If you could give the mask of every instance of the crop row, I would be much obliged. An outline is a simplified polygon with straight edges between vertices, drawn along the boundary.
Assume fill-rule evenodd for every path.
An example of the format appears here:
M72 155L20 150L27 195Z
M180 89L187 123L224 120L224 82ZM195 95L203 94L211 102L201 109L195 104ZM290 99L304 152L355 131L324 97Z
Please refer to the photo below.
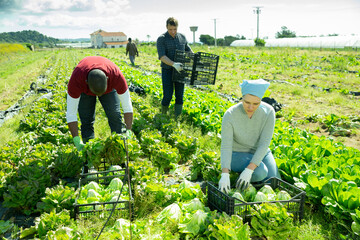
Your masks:
M58 185L61 179L74 176L79 173L82 165L81 157L74 148L66 126L65 115L66 84L73 68L78 60L78 56L56 56L48 67L52 69L48 83L53 95L51 99L43 99L37 102L26 117L20 124L19 129L25 133L22 138L1 149L0 160L0 175L1 179L0 192L4 199L4 205L18 209L28 214L38 211L37 204L46 194L46 189ZM325 209L337 218L348 230L358 234L360 197L359 186L359 171L360 152L354 149L346 147L327 138L320 138L291 126L290 123L277 121L275 132L271 147L284 179L306 190L309 200L315 204L322 203ZM174 190L163 183L158 184L161 173L176 170L176 164L187 163L191 170L190 179L195 180L199 178L217 183L219 171L219 160L217 152L202 152L195 137L184 136L180 127L172 120L156 112L161 98L161 78L157 75L124 66L118 63L130 83L144 87L146 92L153 100L149 103L142 97L133 95L133 103L135 108L134 131L136 136L133 147L138 149L140 145L143 156L142 161L133 161L131 166L134 178L134 182L138 184L137 194L143 198L154 197L161 208L175 201L162 197ZM200 91L192 88L186 88L183 114L183 121L201 129L204 134L212 134L214 141L219 141L218 135L221 130L222 114L233 104L218 96L217 93ZM64 51L60 54L70 54Z
M347 147L340 143L334 142L331 138L319 137L306 131L292 126L288 123L277 120L273 139L270 147L273 152L278 165L285 180L298 186L305 190L311 202L317 205L321 203L328 212L337 218L340 224L355 234L360 235L359 227L360 221L360 173L359 169L360 159L360 151L351 147ZM221 130L221 123L223 112L232 104L211 92L204 92L191 88L187 88L185 94L184 113L191 123L201 128L204 133L209 132L219 133ZM153 74L154 75L145 74L137 70L129 69L124 69L126 74L134 84L137 84L145 88L146 92L158 99L161 95L160 89L161 81L160 76Z
M0 169L2 179L0 189L3 202L3 206L15 209L28 215L41 214L35 221L35 226L26 229L21 232L22 237L33 235L41 238L52 237L63 232L62 226L70 226L75 223L68 218L72 214L76 188L65 186L63 182L74 181L79 174L84 161L84 152L78 152L74 147L66 125L65 115L66 83L73 66L70 61L64 61L68 56L64 56L52 60L54 64L49 66L52 70L47 83L53 95L50 99L44 98L36 102L24 119L20 122L19 129L24 134L21 138L2 147L0 157ZM162 181L165 168L181 161L185 162L198 150L196 139L191 137L185 138L181 135L179 128L174 128L172 132L162 129L161 135L152 132L156 124L159 128L164 125L165 121L161 120L153 122L142 108L141 99L134 96L135 116L134 128L139 130L138 135L140 142L135 138L129 141L129 149L131 161L130 169L133 177L135 200L143 203L136 205L134 216L145 217L140 212L147 208L151 211L155 208L163 208L175 202L189 201L197 197L204 202L204 197L199 186L194 187L182 178L182 184L168 186ZM183 231L169 233L162 227L159 231L162 237L168 234L187 235L202 234L206 229L208 225L204 225L200 231L188 231L186 221L192 221L191 216L199 215L213 221L216 216L206 208L202 207L202 211L184 213ZM75 239L92 238L84 233L80 233L74 225L67 234ZM216 158L215 153L197 153L201 160L210 165L209 159ZM148 232L147 228L140 232L140 225L137 229L139 233L138 240ZM149 128L145 129L141 123L142 119L149 119ZM122 235L118 232L112 233L112 228L104 234L113 234L112 237ZM205 166L198 164L198 174L205 174L199 168ZM241 219L235 219L236 223L233 227L237 226L241 223ZM151 144L152 140L161 141L161 144ZM217 171L216 164L211 164L213 171ZM136 224L145 226L145 219ZM212 232L216 232L217 228L214 224ZM247 226L246 231L248 236L249 230ZM150 204L153 198L155 203ZM209 176L217 176L209 173ZM100 140L94 139L95 143ZM149 225L145 228L153 227Z

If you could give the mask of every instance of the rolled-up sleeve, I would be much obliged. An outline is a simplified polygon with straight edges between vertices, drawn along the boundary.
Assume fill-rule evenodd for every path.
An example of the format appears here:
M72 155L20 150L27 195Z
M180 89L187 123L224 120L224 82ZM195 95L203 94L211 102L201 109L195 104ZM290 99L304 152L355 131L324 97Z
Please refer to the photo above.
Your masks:
M119 97L124 114L125 113L132 113L133 111L132 103L131 101L130 92L128 88L124 94L119 94Z
M78 98L74 98L67 94L67 110L66 115L67 123L73 122L77 122L77 111L79 103L80 97Z
M162 57L166 55L165 42L165 38L164 36L160 36L157 40L157 44L158 58L160 59Z

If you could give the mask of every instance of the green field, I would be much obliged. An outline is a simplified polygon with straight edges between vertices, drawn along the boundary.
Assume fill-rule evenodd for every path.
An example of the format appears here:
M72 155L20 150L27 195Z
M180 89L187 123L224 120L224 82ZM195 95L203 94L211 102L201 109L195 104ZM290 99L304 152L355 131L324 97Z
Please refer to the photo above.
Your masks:
M66 102L66 85L74 67L84 56L99 55L109 58L119 66L129 83L144 87L147 96L132 95L134 110L134 136L129 145L131 182L133 193L132 218L132 239L218 239L232 231L239 236L251 235L251 239L310 239L357 239L360 223L360 140L359 133L360 97L353 94L360 91L360 54L355 50L328 50L277 48L229 48L197 46L192 50L212 53L220 56L216 84L202 90L190 87L186 87L183 116L179 121L159 114L161 95L160 63L154 46L139 46L140 55L136 60L136 67L131 67L123 49L70 49L28 52L3 53L0 62L0 110L5 110L21 99L33 82L38 82L38 87L50 90L53 94L50 99L38 99L42 94L35 94L19 103L22 108L19 114L3 123L0 128L0 174L1 182L0 187L2 218L0 222L0 233L8 239L16 239L21 234L42 239L54 239L61 236L65 239L96 239L107 218L69 219L74 210L73 204L79 191L77 179L85 153L78 153L73 145L65 120ZM188 211L179 221L163 222L159 220L160 212L175 202L183 209L190 199L199 199L206 206L206 197L199 190L199 184L194 187L184 186L185 180L218 182L220 172L220 137L222 113L233 104L218 93L238 98L242 97L239 86L243 79L254 79L263 78L272 82L266 96L274 98L284 106L278 113L274 137L270 147L274 155L284 180L303 189L307 193L303 222L294 224L277 219L277 224L288 225L282 238L275 238L269 231L261 232L236 218L228 219L204 208L200 213L207 217L206 223L191 224L198 227L190 228L187 224L197 214ZM111 218L99 239L131 239L116 219L129 219L128 211L122 211ZM112 139L105 115L98 103L95 132L99 144ZM29 223L36 218L35 226ZM274 236L281 237L279 231Z

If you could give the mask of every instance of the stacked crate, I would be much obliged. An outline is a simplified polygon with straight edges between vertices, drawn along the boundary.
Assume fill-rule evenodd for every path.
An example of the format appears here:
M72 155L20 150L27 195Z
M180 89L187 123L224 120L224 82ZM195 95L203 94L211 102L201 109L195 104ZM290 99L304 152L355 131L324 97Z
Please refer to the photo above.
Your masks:
M173 72L173 78L172 78L174 82L178 82L190 85L214 85L216 77L219 59L219 56L203 52L199 52L195 53L176 50L175 57L174 61L182 63L183 67L183 71L177 72L175 69Z

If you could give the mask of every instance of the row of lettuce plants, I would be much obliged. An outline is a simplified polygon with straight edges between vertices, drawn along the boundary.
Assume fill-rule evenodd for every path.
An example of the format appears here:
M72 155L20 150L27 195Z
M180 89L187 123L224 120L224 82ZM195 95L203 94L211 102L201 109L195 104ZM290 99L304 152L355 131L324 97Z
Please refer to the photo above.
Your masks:
M69 56L62 53L52 59L54 65L48 66L54 69L49 77L53 94L52 99L43 99L37 102L33 109L21 123L19 128L27 133L22 138L9 144L2 149L0 157L2 183L0 191L4 197L4 206L16 208L28 214L41 210L37 209L37 204L46 194L46 189L59 183L61 178L70 177L65 171L60 172L70 161L65 159L78 159L79 165L71 168L80 171L82 162L80 157L71 143L64 118L66 93L66 84L73 68L80 57L66 52ZM285 122L277 121L275 133L271 147L284 177L288 181L301 187L307 191L310 201L323 204L326 210L335 216L347 228L356 234L359 221L359 186L357 169L359 158L359 151L349 148L325 138L320 138L291 126ZM175 127L160 115L156 116L153 106L143 106L141 98L133 97L136 109L134 125L134 131L145 156L144 161L132 161L132 168L136 177L134 182L138 183L137 192L141 199L152 197L157 200L164 199L161 207L165 207L174 202L164 197L174 190L161 181L159 170L170 171L175 169L176 164L188 161L190 156L192 167L192 176L195 180L201 173L204 180L217 181L217 175L212 171L219 171L219 160L215 153L201 153L192 138L181 139L181 130ZM183 113L185 120L199 128L205 133L212 132L215 139L221 131L221 117L226 109L232 104L213 93L187 88L185 95L186 100ZM119 64L129 82L143 87L158 102L161 98L161 78L155 74L147 73ZM160 164L164 161L164 156L166 157L172 167L168 170ZM156 145L160 142L169 153L162 153ZM213 166L207 174L203 174L208 166ZM145 128L147 121L151 128ZM59 166L54 166L54 162L58 162ZM180 154L170 154L174 151ZM200 158L195 156L202 154ZM212 160L215 164L209 164ZM160 140L152 142L153 139Z
M360 211L360 172L358 171L360 160L360 151L353 148L344 146L342 143L334 142L331 138L319 137L304 130L291 126L288 122L277 120L273 139L270 147L273 152L284 179L291 183L295 184L306 191L309 199L312 203L317 204L321 203L325 210L335 217L339 222L343 226L350 232L360 236ZM232 103L228 102L213 92L204 92L187 86L185 93L185 100L183 112L191 123L201 128L205 133L208 132L220 133L222 116L225 111ZM146 92L158 99L161 95L161 78L156 74L144 73L138 70L128 69L124 69L126 75L130 81L145 88Z
M70 219L71 213L78 190L75 183L83 164L82 152L78 152L74 147L66 126L65 116L66 96L66 83L79 56L61 53L52 60L52 71L48 76L48 84L52 92L52 98L44 98L36 102L19 126L19 130L25 134L19 139L9 143L1 149L0 160L0 169L2 179L0 189L4 207L12 208L30 216L40 216L35 219L35 226L21 230L21 237L27 237L31 236L42 239L52 239L66 236L72 239L94 239L94 232L89 233L80 228L74 220ZM139 118L144 118L150 121L150 128L140 130L137 135L141 141L134 137L131 147L141 154L132 157L130 168L133 177L135 206L134 210L135 221L132 229L135 239L145 239L158 234L158 239L181 239L205 236L225 236L231 232L242 236L241 239L249 239L249 228L246 224L241 229L242 219L234 217L230 218L210 211L204 204L205 199L199 185L194 185L182 178L180 184L168 185L163 180L163 159L173 157L174 164L188 161L188 157L193 155L197 152L196 139L183 137L180 133L169 132L164 128L159 139L166 150L177 151L178 155L171 155L171 151L164 153L156 144L150 145L145 144L155 138L150 129L155 129L154 125L164 126L163 121L160 123L144 115L137 114L142 102L134 96L135 116L135 127ZM161 224L144 219L148 213L170 206L172 204L180 205L177 211L175 222L171 219L174 214L163 213L159 218ZM107 239L124 236L124 221L121 220L109 225L104 234L103 239ZM220 223L225 221L231 223L227 228L232 231L224 231ZM199 154L208 158L217 157L213 153ZM169 221L174 227L171 232L164 223ZM198 174L206 172L198 169Z

